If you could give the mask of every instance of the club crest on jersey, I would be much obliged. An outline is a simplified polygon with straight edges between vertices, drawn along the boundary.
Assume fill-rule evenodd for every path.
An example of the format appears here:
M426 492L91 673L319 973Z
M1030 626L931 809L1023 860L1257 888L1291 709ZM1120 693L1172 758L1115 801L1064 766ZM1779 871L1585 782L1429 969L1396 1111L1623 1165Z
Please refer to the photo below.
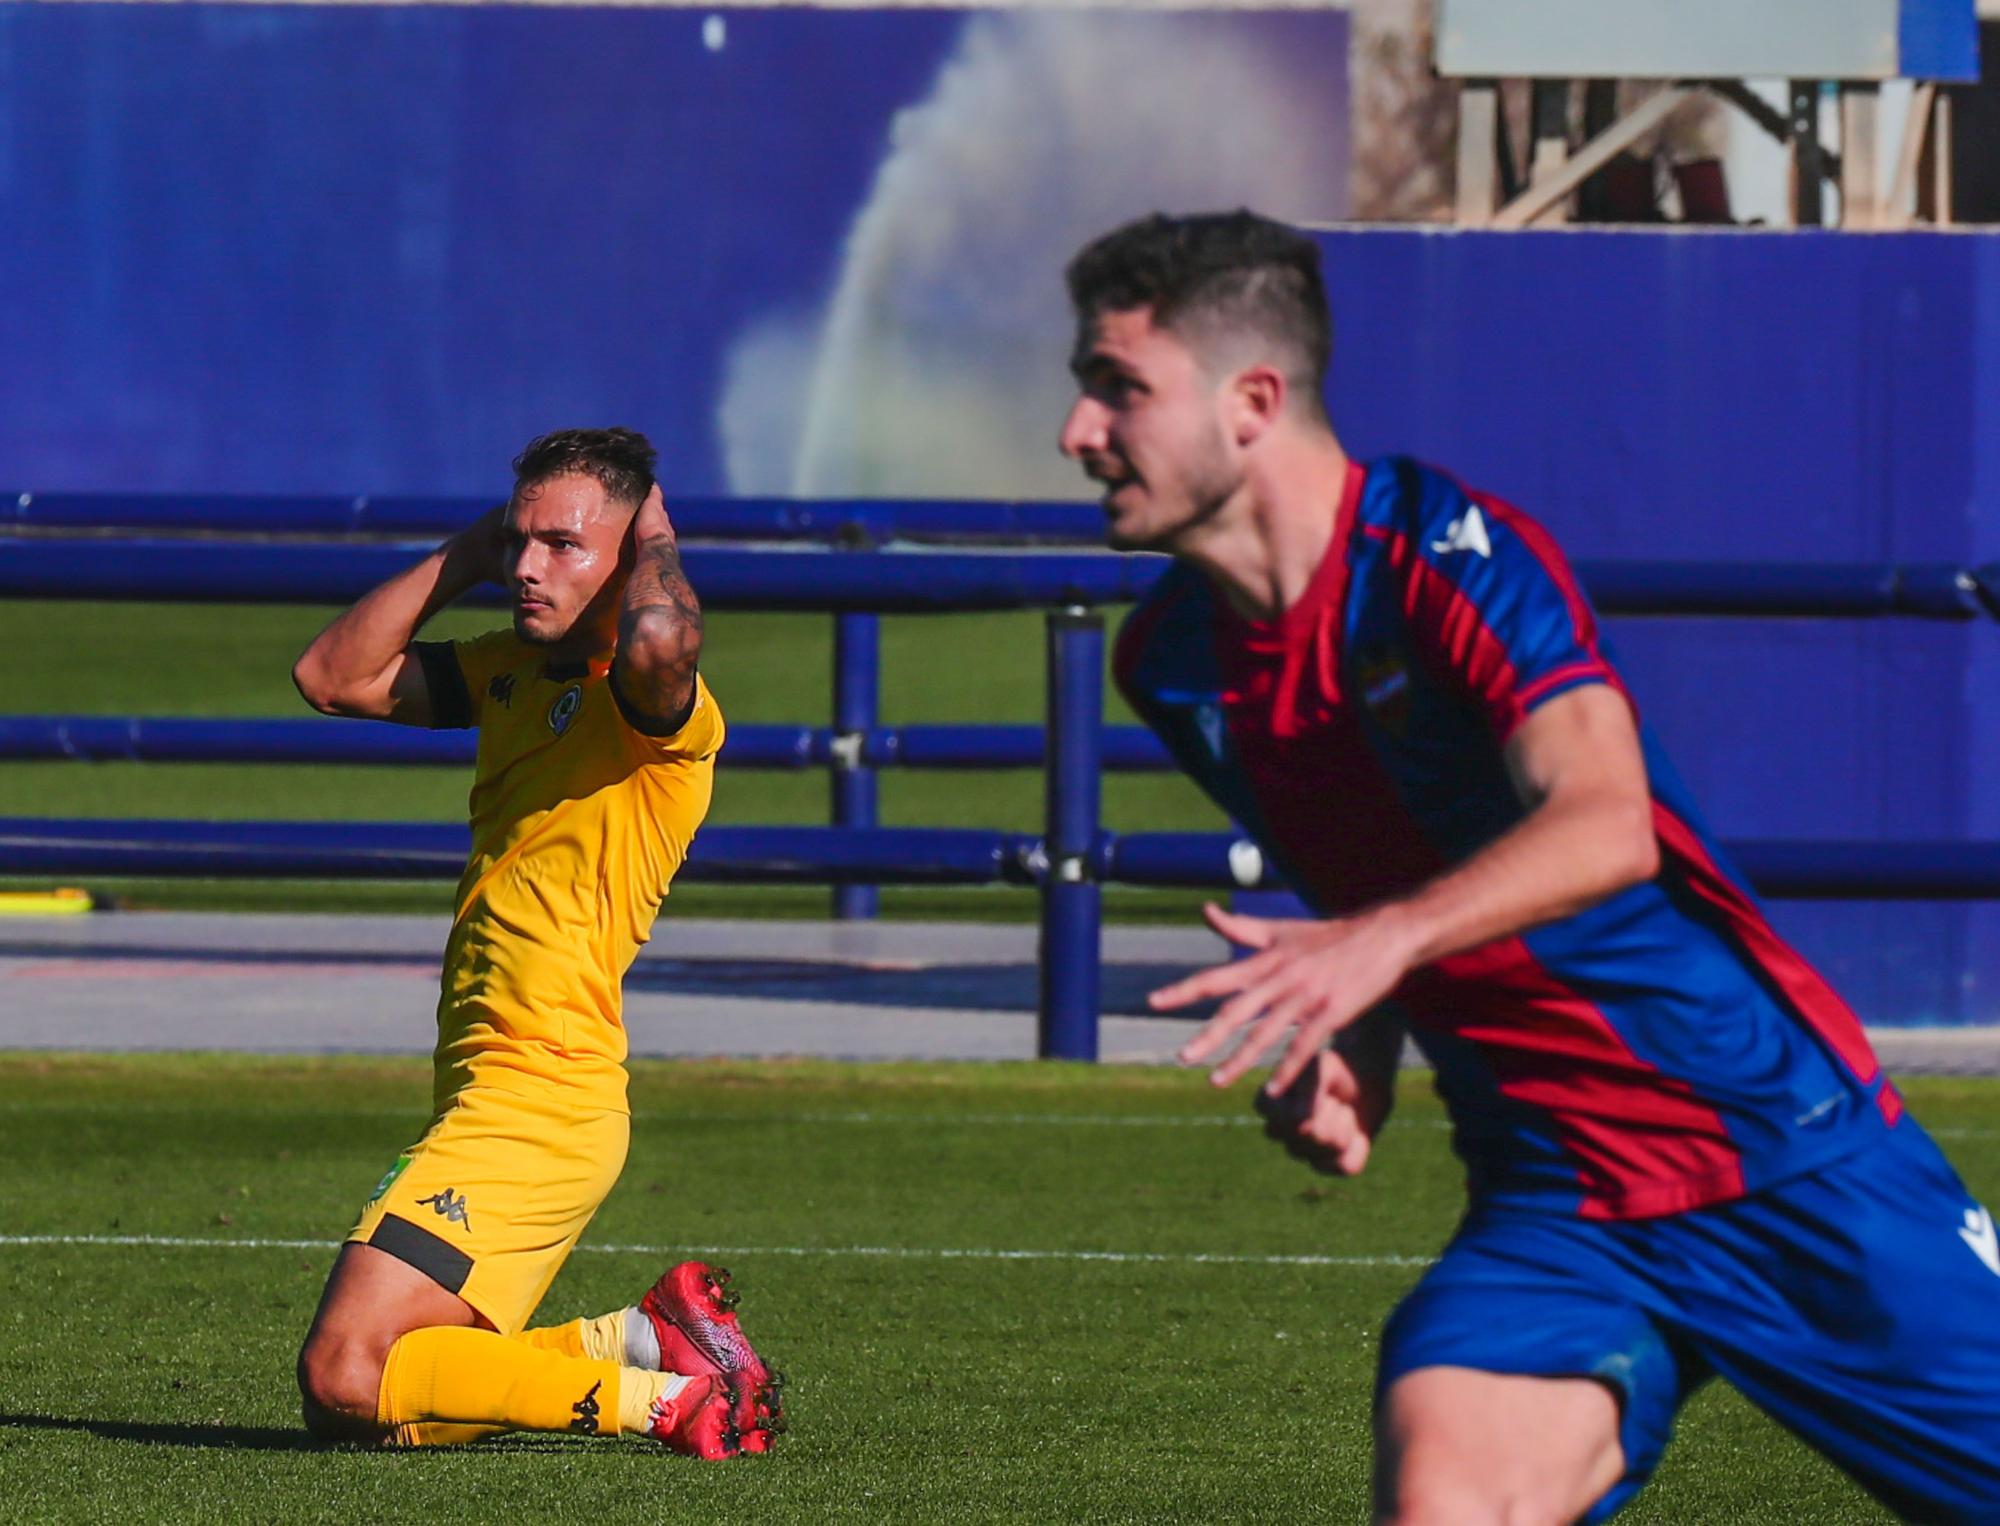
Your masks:
M1195 712L1196 724L1205 747L1211 757L1219 761L1227 756L1226 732L1221 707L1216 704L1202 704Z
M1357 663L1358 686L1364 704L1371 716L1393 735L1402 736L1407 730L1410 717L1410 675L1408 667L1401 655L1392 649L1384 649L1362 654Z
M547 720L552 731L558 736L565 734L581 705L583 696L581 686L573 683L567 686L556 699L548 713Z

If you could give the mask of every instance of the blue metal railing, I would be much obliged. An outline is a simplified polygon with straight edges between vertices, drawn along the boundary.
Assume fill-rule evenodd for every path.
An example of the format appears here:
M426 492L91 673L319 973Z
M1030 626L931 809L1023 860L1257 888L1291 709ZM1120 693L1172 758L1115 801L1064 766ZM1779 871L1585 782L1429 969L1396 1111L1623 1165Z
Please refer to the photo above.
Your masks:
M0 761L48 760L201 763L313 763L469 766L476 756L476 735L462 731L427 731L395 726L361 726L325 718L273 719L0 715ZM888 767L933 770L1038 770L1046 764L1045 728L1033 725L916 725L854 729L774 724L731 723L726 762L736 768L791 769L839 766L845 774ZM1102 765L1114 772L1171 772L1176 766L1162 745L1144 727L1103 727Z
M874 882L1037 884L1043 895L1042 1052L1075 1059L1094 1056L1100 885L1106 882L1254 889L1271 883L1255 847L1224 834L1107 834L1097 818L1097 780L1103 768L1168 770L1171 761L1147 732L1102 726L1103 626L1093 607L1139 598L1165 570L1164 559L1066 551L923 549L908 543L1025 539L1056 546L1096 540L1102 522L1095 507L1079 505L764 501L676 503L672 512L684 538L730 537L793 545L685 547L686 566L709 608L826 610L837 614L833 726L734 726L728 760L737 767L832 767L833 827L707 827L685 872L690 879L833 883L840 915L872 915ZM463 499L210 499L21 494L0 502L0 596L250 603L346 603L408 564L420 547L380 536L445 535L487 506ZM0 821L0 872L455 877L464 866L464 828L423 824ZM1582 562L1577 573L1606 614L1807 617L2000 618L2000 567ZM1050 608L1048 726L880 726L879 612ZM463 763L473 755L470 736L316 720L0 717L0 757L131 758L164 761ZM1754 885L1769 896L1825 899L2000 898L2000 843L1745 843L1732 850ZM1048 804L1044 835L876 827L876 768L1047 768ZM499 590L483 589L471 602L500 603Z
M181 819L73 819L0 817L0 872L30 875L85 873L146 876L456 879L465 866L470 836L463 825L420 822L193 821ZM689 880L753 883L1051 884L1068 855L1051 851L1049 836L981 829L706 826L683 872ZM1749 841L1726 843L1727 856L1760 895L1814 901L2000 899L2000 842ZM1099 828L1079 855L1082 880L1071 874L1061 883L1226 889L1284 889L1253 843L1226 833L1111 833Z
M1098 552L881 550L866 554L797 549L688 546L683 561L706 606L719 609L929 612L1120 604L1141 598L1167 569L1166 557ZM405 567L423 548L407 543L298 542L223 538L0 536L0 597L67 599L135 599L205 603L348 603ZM2000 565L1581 562L1575 570L1600 611L1607 614L1833 618L1900 617L1958 620L2000 616ZM474 589L466 601L491 607L505 602L500 588Z
M492 506L492 499L419 497L249 496L40 493L16 491L0 495L0 528L97 532L117 530L197 534L251 533L286 536L339 536L444 537L459 531ZM877 544L891 540L972 541L1094 545L1102 541L1103 514L1095 505L1071 502L966 500L837 500L676 498L667 505L679 536L688 540L809 541L838 545Z

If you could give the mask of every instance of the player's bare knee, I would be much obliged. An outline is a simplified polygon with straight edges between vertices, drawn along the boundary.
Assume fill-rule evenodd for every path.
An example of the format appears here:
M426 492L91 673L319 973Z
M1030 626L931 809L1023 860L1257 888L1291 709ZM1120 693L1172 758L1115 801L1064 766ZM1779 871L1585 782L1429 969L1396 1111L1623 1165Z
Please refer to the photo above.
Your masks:
M1391 1497L1377 1504L1376 1526L1560 1526L1575 1519L1579 1512L1566 1490L1551 1490L1535 1482L1479 1480L1462 1474L1420 1473L1400 1479Z
M372 1427L376 1420L383 1361L369 1344L315 1333L300 1351L296 1370L308 1430L329 1440L355 1436L357 1427Z

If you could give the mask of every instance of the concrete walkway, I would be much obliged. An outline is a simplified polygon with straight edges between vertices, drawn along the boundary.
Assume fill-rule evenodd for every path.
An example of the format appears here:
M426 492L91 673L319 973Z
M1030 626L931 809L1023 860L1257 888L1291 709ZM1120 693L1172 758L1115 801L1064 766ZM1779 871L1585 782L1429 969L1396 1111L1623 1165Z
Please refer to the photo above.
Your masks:
M429 1053L431 1046L444 918L97 912L77 917L0 917L0 1048L84 1050L226 1049L276 1053ZM906 923L743 922L664 918L626 980L626 1018L634 1056L804 1056L855 1059L1016 1059L1036 1052L1036 930L1031 926ZM1105 1060L1165 1064L1192 1025L1146 1015L1145 992L1219 955L1221 943L1200 929L1107 928L1099 1045ZM2000 1074L2000 1029L1883 1029L1870 1030L1886 1065L1896 1073Z
M222 1049L283 1053L428 1053L431 1048L445 918L98 912L74 917L0 917L0 1048L107 1050ZM626 1020L634 1056L812 1056L859 1059L1015 1059L1036 1053L1036 930L1031 926L887 923L742 922L663 918L626 979ZM1221 944L1201 930L1113 929L1107 935L1099 1047L1107 1060L1161 1063L1190 1030L1188 1023L1145 1016L1144 992L1217 955Z

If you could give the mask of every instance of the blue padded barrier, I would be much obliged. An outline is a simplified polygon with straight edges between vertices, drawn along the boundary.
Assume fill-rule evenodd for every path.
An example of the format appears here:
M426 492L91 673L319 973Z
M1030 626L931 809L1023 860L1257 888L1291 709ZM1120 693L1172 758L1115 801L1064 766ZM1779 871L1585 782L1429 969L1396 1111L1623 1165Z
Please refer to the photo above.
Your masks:
M360 726L324 718L235 720L162 717L0 716L0 760L47 760L181 762L469 765L475 757L476 737L471 732L425 730L397 725Z
M464 528L492 505L489 500L463 498L89 494L14 492L0 495L0 525L45 530L108 530L287 536L364 535L443 538ZM918 500L676 499L667 505L677 532L683 539L804 540L846 545L874 544L893 539L946 542L983 540L1094 545L1102 541L1104 517L1094 504L1055 501Z
M394 822L227 821L0 818L0 875L148 875L203 878L455 879L463 871L469 847L468 828L455 824ZM1026 834L954 829L714 826L702 829L683 872L688 879L749 883L891 882L917 884L1034 883L1040 840Z
M1049 551L1022 553L903 550L871 553L689 546L683 561L706 606L719 609L932 612L1125 603L1142 596L1167 568L1164 556ZM254 603L347 603L409 565L422 548L403 544L311 543L116 537L0 537L0 596ZM1964 620L1999 611L2000 568L1923 565L1579 562L1579 576L1603 613L1826 617L1893 616ZM468 602L493 606L504 601L501 589L474 589Z
M0 761L36 760L421 765L469 766L475 758L476 736L468 731L434 731L384 724L365 726L327 718L269 719L61 716L0 716ZM871 766L939 770L1026 770L1044 766L1045 729L1034 725L927 725L873 728L861 733L861 761ZM830 762L835 731L828 727L746 723L730 725L724 756L726 766L771 769L822 767ZM1176 765L1152 733L1138 726L1104 728L1102 756L1108 771L1171 772Z
M1046 776L1039 957L1038 1054L1047 1058L1094 1061L1099 1051L1101 885L1096 870L1101 832L1101 748L1105 644L1104 621L1096 611L1069 609L1047 613L1046 702L1049 759Z
M752 550L689 546L683 561L705 607L754 610L803 609L842 612L941 612L1129 602L1141 596L1165 570L1165 557L1052 552L1026 554L908 551L865 554L776 548ZM147 599L189 603L346 604L407 567L426 548L396 543L315 543L153 538L14 536L0 539L0 597ZM505 602L499 587L473 589L466 602L491 606Z
M1784 841L1735 840L1724 847L1730 859L1760 895L1779 900L1852 901L1889 900L1979 900L2000 898L2000 841ZM1252 842L1225 834L1149 833L1104 836L1099 843L1101 877L1120 883L1203 888L1284 890L1289 888Z
M878 726L880 689L880 617L875 613L847 612L834 617L832 678L833 722L842 744L830 746L829 806L833 825L869 828L879 824L879 780L876 769L868 764L860 746L848 745ZM879 912L879 891L872 885L851 882L833 887L832 910L836 920L868 920Z
M161 875L189 877L457 878L470 843L465 826L438 823L137 820L0 818L0 875ZM1049 862L1043 841L1034 835L969 829L714 826L699 833L684 872L692 879L747 883L881 882L919 884L1040 883ZM1867 900L2000 899L2000 842L1791 842L1748 840L1726 844L1726 853L1761 894L1775 899ZM1210 888L1277 888L1281 884L1244 840L1222 833L1099 833L1090 859L1100 879L1124 884Z

